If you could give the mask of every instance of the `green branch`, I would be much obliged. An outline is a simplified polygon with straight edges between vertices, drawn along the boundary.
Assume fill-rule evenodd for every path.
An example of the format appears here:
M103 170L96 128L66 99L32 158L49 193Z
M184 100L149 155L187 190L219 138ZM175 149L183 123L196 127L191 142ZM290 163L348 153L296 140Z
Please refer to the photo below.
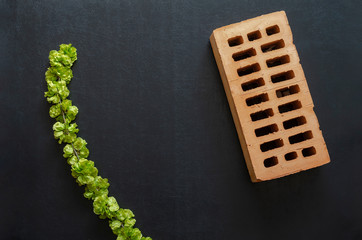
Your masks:
M135 222L134 215L131 210L120 208L115 198L111 196L108 196L109 192L108 190L109 186L108 179L98 175L98 169L94 166L94 162L87 159L89 155L89 151L85 140L76 136L79 131L77 124L73 122L78 114L78 108L72 104L71 100L67 99L70 93L67 87L73 76L71 68L77 59L77 53L75 48L70 44L62 44L59 51L52 50L49 55L50 65L45 74L48 90L45 94L48 102L53 104L50 108L49 113L51 117L56 119L57 122L53 125L54 135L55 139L58 139L59 144L66 143L63 150L63 154L71 168L71 175L75 178L77 183L81 186L85 185L85 190L84 197L93 201L93 211L102 219L109 219L109 225L113 232L118 236L116 240L153 240L149 237L143 237L141 232L138 228L134 228Z

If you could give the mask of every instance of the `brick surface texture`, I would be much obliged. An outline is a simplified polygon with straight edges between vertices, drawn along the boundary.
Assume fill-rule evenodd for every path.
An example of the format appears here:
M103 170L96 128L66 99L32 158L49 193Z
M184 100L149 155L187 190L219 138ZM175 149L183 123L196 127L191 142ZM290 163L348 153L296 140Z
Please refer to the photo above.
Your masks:
M293 40L291 30L285 12L281 11L254 18L214 30L210 38L211 43L229 103L252 182L264 181L277 178L319 166L330 162L329 155L319 125L318 120L313 110L314 106Z

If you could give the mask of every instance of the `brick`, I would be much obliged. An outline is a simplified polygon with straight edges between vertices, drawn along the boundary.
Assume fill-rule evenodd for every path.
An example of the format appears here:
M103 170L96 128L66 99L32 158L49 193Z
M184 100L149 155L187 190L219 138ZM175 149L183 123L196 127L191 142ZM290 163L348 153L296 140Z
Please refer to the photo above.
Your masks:
M256 182L274 179L319 166L330 162L328 151L319 126L318 120L313 110L314 106L296 48L293 42L292 33L285 12L280 11L226 26L213 31L210 40L231 110L250 176L252 181Z

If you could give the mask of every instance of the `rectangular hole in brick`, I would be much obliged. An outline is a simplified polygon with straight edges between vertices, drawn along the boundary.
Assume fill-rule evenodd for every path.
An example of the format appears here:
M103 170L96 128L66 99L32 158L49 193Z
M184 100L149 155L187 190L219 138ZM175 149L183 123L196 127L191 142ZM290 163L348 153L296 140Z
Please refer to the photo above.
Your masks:
M291 102L278 106L279 112L282 113L288 112L291 111L298 109L300 109L302 106L300 101L298 100Z
M256 55L256 52L254 48L251 48L249 49L235 53L232 56L234 60L235 61L239 61Z
M306 124L306 118L303 116L299 116L301 117L297 117L283 122L284 129L286 129L286 130L291 128L305 124Z
M248 75L252 73L260 71L260 65L258 63L254 63L256 64L249 65L245 67L241 68L238 69L237 72L239 76L243 76Z
M316 149L313 147L309 147L302 150L302 155L305 157L311 156L316 154Z
M278 57L271 59L270 59L266 61L267 65L269 68L285 64L290 62L290 57L287 55L283 55L285 56Z
M286 72L285 72L274 75L271 76L271 81L274 83L276 83L288 80L293 79L295 76L294 72L291 70Z
M256 121L261 120L266 118L271 117L274 115L273 110L271 108L261 111L253 113L250 115L252 120L252 121Z
M273 149L282 147L284 144L282 139L278 139L274 140L271 141L267 142L266 142L260 145L260 148L262 152L265 152Z
M305 131L307 132L300 133L289 137L289 140L290 144L293 144L305 141L309 139L312 139L313 137L313 135L311 131Z
M258 30L247 34L248 39L250 40L248 41L253 41L261 38L261 32Z
M250 106L262 103L263 102L265 102L269 100L269 98L267 94L268 93L263 93L265 94L262 94L246 99L246 102L247 106Z
M267 28L266 27L266 32L268 36L279 33L280 31L280 29L278 25L273 25L275 26L271 26Z
M255 128L255 133L257 137L258 137L270 134L278 131L278 126L275 124L271 124L273 125L270 125L256 129Z
M240 36L235 36L237 37L230 38L228 39L228 43L230 47L241 45L243 42L243 38Z
M245 91L246 91L257 88L261 86L264 86L265 84L264 80L262 79L264 78L260 78L258 79L252 80L248 82L244 83L241 85L244 92Z
M286 96L295 94L301 91L300 90L300 89L298 85L294 85L289 87L288 87L277 90L276 89L276 94L278 98L281 98Z
M296 159L297 157L297 153L295 152L291 152L286 154L285 155L285 160L289 161L292 160Z
M275 157L271 157L264 160L264 166L267 168L274 166L278 164L278 160L277 157L273 156Z
M262 45L261 48L262 52L267 52L283 48L284 46L285 48L285 44L283 40L281 39L276 41L275 41Z

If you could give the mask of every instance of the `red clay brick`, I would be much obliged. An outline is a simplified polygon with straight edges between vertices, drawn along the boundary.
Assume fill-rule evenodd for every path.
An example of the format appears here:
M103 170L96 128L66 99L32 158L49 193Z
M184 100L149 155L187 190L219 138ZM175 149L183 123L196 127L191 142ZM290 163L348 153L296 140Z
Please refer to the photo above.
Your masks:
M331 161L321 132L317 118L313 110L314 106L308 87L303 70L299 62L299 57L293 41L291 30L285 12L281 11L254 18L214 30L210 38L211 43L229 103L251 179L254 182L273 179L323 165Z

